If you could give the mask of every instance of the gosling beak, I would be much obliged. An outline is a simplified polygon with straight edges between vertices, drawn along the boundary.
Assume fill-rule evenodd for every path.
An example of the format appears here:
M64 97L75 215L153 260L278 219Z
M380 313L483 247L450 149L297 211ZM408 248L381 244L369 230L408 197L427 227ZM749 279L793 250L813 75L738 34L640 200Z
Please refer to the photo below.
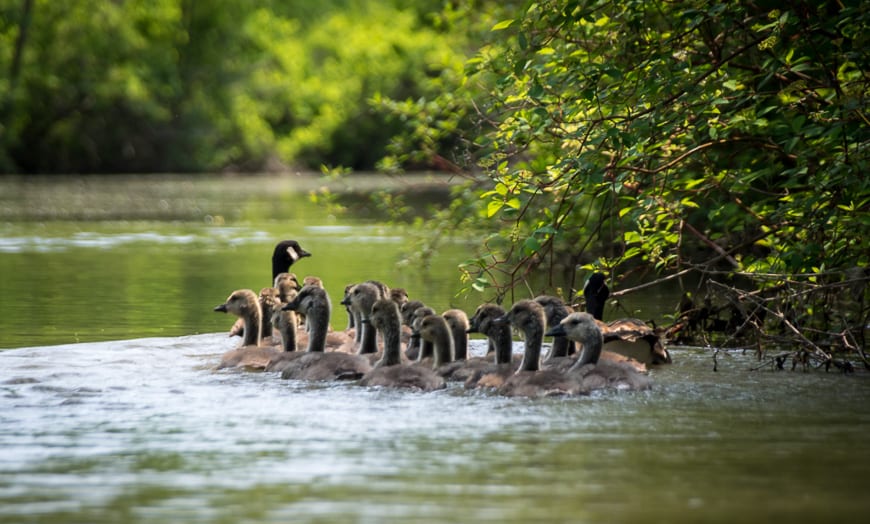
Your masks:
M561 324L557 324L559 325L554 326L545 333L545 336L565 336L566 334L564 328Z
M213 311L218 312L222 312L226 313L227 311L227 307L225 303L220 305L219 305L214 308Z

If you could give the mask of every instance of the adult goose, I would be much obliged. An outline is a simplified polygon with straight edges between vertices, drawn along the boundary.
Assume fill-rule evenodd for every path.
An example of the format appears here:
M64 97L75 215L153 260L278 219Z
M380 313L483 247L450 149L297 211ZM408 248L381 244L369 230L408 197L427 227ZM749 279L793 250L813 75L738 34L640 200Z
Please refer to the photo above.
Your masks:
M416 363L408 364L402 362L401 347L401 335L402 321L398 304L394 300L387 298L380 298L372 305L369 323L380 333L384 341L384 349L382 358L375 364L373 369L365 374L360 381L359 385L409 389L428 391L445 388L444 379L433 371L431 367Z
M669 353L654 330L643 321L633 318L616 319L608 323L603 322L603 312L606 301L610 294L604 274L595 272L586 282L583 290L587 312L599 322L599 327L603 334L605 350L624 355L647 365L670 363L671 358Z
M303 286L294 300L284 306L285 310L295 311L306 315L309 327L308 345L306 352L283 352L269 363L266 371L280 371L283 379L310 380L318 381L358 379L371 369L371 365L366 357L339 352L325 352L325 349L331 311L331 302L325 289L313 286Z
M302 248L296 240L283 240L274 246L272 257L272 282L274 287L281 293L283 288L278 285L288 285L278 278L282 273L286 275L290 267L301 258L311 256L311 254ZM242 321L237 321L230 329L229 336L240 336L246 338ZM267 323L271 323L271 314L266 313L262 317L261 322ZM261 336L266 337L271 336L271 330L261 332ZM295 280L295 274L292 279Z
M272 257L272 276L273 282L280 273L287 272L293 264L302 258L311 256L311 254L302 248L296 240L284 240L275 245Z
M563 336L582 344L582 351L576 362L566 371L575 380L579 382L581 392L608 388L617 389L642 390L651 388L651 381L648 376L627 363L599 360L604 342L603 336L599 325L591 314L585 313L573 313L546 332L546 336Z

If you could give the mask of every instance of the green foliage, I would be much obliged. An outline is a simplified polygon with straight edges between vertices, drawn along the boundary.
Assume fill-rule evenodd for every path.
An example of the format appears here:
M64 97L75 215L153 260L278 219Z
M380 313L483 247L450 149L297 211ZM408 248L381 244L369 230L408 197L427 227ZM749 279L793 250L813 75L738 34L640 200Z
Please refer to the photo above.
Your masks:
M870 168L868 120L870 7L864 2L798 2L774 9L764 4L694 0L685 2L540 0L492 22L489 40L468 63L462 85L471 87L432 107L422 106L435 119L439 109L451 111L453 97L473 99L479 133L463 137L484 176L468 197L489 234L480 253L465 266L470 287L503 296L522 284L537 290L562 286L577 290L576 276L593 269L610 272L616 280L639 268L670 274L686 270L754 277L777 275L754 284L771 290L791 276L868 267L870 256ZM425 124L431 134L455 121L450 117Z
M227 168L251 170L291 165L311 169L323 164L370 170L383 155L391 137L399 132L398 121L375 100L386 99L411 100L419 97L444 70L460 71L464 56L427 14L441 2L406 3L353 0L249 2L245 0L215 0L206 4L189 0L102 2L94 1L0 0L0 105L0 171L49 172L207 171Z

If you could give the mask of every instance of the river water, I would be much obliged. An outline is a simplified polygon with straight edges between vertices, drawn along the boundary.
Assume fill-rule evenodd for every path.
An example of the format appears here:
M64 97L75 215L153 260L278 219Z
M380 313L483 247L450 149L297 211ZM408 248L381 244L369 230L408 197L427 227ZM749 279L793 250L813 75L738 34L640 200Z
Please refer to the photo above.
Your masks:
M417 294L430 292L439 307L456 304L470 312L475 304L456 302L455 265L469 253L466 243L450 243L429 273L394 265L408 241L401 230L368 220L318 215L286 181L214 178L201 183L167 178L155 187L94 182L94 178L17 183L1 187L2 348L0 352L0 522L771 522L863 522L870 507L864 492L870 468L868 374L750 371L757 363L752 353L720 352L716 372L709 349L672 347L674 364L653 370L654 389L648 392L599 394L584 398L508 399L455 387L430 394L361 388L351 383L307 383L282 380L277 374L214 370L221 354L239 342L226 336L231 318L210 312L235 287L262 287L269 276L268 256L274 241L292 234L314 253L304 271L325 275L340 288L373 270ZM232 203L203 195L205 187L217 195L234 194ZM483 352L482 342L474 340L472 353Z

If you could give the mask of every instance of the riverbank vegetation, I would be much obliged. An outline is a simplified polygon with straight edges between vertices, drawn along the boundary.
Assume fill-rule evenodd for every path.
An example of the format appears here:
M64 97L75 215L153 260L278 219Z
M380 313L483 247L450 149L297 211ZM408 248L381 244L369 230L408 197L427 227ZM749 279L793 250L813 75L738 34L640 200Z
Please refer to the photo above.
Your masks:
M831 352L841 348L862 355L870 316L870 182L868 163L870 72L870 7L859 0L781 4L762 2L558 0L491 2L325 0L316 4L302 1L166 0L125 2L4 0L0 7L0 99L0 170L7 172L150 172L251 171L326 168L336 172L371 169L397 173L421 169L445 171L468 180L427 226L417 254L432 253L442 236L457 229L482 231L481 249L460 268L468 291L495 300L546 290L573 299L591 270L605 271L624 295L630 282L684 278L705 283L686 295L670 335L690 341L793 346L792 360L831 364ZM378 199L401 207L400 195Z
M860 2L797 2L788 9L750 2L630 2L553 0L529 3L492 27L492 38L467 63L465 85L477 86L473 105L479 126L455 161L470 157L486 176L484 183L472 182L474 198L458 199L443 216L444 224L486 223L491 230L480 253L463 267L470 287L501 297L549 286L562 294L575 293L591 270L605 270L617 283L631 278L654 282L693 274L707 286L685 296L670 336L700 343L719 332L718 343L790 346L792 362L830 364L833 349L855 350L862 359L870 313L867 286L870 249L870 180L868 172L870 57L867 38L870 9ZM410 120L427 106L428 101L405 112Z

